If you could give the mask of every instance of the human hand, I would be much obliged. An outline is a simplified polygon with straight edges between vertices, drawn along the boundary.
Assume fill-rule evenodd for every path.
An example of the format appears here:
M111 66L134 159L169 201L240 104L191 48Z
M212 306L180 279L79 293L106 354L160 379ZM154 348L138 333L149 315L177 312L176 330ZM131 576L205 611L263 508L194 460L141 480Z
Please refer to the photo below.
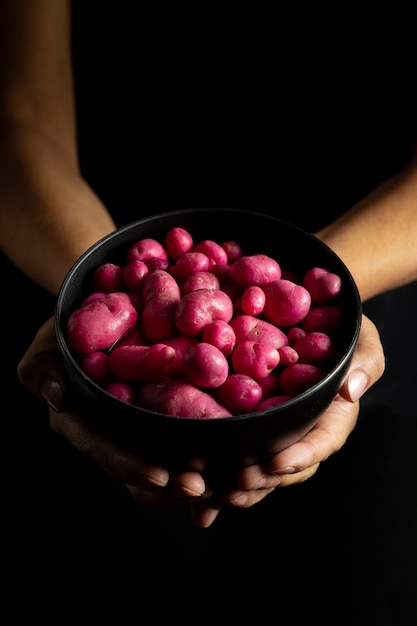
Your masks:
M55 333L54 318L50 318L41 327L18 365L18 376L23 387L48 405L50 424L54 432L64 437L78 450L90 458L104 470L124 483L135 500L142 504L157 506L180 506L207 497L205 481L199 473L192 471L177 472L171 476L167 468L150 462L123 448L112 438L94 428L87 416L79 413L71 404L71 388L61 358Z
M360 397L382 376L385 366L384 354L377 329L369 318L363 315L361 330L357 347L354 353L347 375L336 397L311 430L297 442L276 454L264 465L253 465L242 469L236 474L234 487L215 494L210 498L192 505L192 511L195 523L202 527L210 526L224 505L247 508L259 502L278 487L284 487L304 482L316 473L319 465L334 453L340 450L355 427L358 419Z

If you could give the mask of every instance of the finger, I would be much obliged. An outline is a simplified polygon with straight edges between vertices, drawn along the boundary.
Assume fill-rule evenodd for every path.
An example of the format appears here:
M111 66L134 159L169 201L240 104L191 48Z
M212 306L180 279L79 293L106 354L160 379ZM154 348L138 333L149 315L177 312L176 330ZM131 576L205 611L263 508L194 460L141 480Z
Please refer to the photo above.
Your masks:
M191 505L191 512L192 518L194 522L198 527L203 528L208 528L215 520L218 516L221 509L221 505L211 505L205 502L199 502Z
M217 497L223 504L240 508L248 508L259 502L277 488L286 487L306 481L314 475L319 467L319 462L315 465L307 468L295 474L291 474L276 476L268 473L260 466L252 466L245 469L239 482L242 485L250 485L259 480L259 475L263 474L265 479L262 483L263 487L251 488L245 491L236 489L222 494ZM251 474L256 477L254 479Z
M385 360L382 346L377 328L369 318L363 315L359 340L350 365L348 373L339 391L340 395L349 401L354 402L358 401L363 394L382 376L385 368Z
M236 500L236 505L239 496L243 503L243 494L252 490L256 491L272 489L276 488L282 482L282 476L278 474L272 474L267 466L259 464L255 464L243 468L237 472L235 479L235 485L233 489L223 491L220 498L222 502L233 504L232 500Z
M63 410L65 403L65 390L68 384L66 372L61 359L55 332L54 318L51 318L44 323L35 336L32 343L21 358L17 368L18 379L23 386L36 397L45 402L56 411Z
M198 472L192 471L184 471L171 475L169 486L171 492L181 499L185 500L206 498L210 497L211 493L202 476Z
M248 508L258 503L268 495L274 491L275 487L266 488L247 490L249 491L236 490L230 491L221 495L220 497L221 501L230 506L241 508Z
M351 404L338 395L329 408L320 417L318 421L312 429L299 441L273 456L268 463L268 470L272 473L281 474L297 474L317 465L342 448L348 437L353 430L357 422L359 411L359 403Z

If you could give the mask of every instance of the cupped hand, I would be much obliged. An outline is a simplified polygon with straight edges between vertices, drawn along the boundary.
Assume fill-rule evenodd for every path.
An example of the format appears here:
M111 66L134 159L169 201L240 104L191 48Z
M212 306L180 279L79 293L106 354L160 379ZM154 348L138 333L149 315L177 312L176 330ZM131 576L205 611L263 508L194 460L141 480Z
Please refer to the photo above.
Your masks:
M203 527L210 526L224 505L247 508L259 502L278 487L284 487L303 482L315 474L320 464L333 454L340 450L355 427L358 419L360 398L369 388L379 380L385 370L385 357L377 329L369 318L363 316L359 340L348 371L341 388L331 404L308 433L295 443L276 454L264 465L252 465L240 470L236 476L234 488L213 494L212 498L193 504L192 510L195 523Z
M31 344L18 364L18 377L23 387L48 405L50 424L54 432L65 438L78 450L90 458L104 470L124 483L135 500L142 504L157 506L180 506L207 497L205 480L198 472L186 471L170 474L167 468L144 459L123 448L110 437L93 427L87 416L77 412L71 404L71 389L60 354L55 332L54 319L50 318L42 325Z

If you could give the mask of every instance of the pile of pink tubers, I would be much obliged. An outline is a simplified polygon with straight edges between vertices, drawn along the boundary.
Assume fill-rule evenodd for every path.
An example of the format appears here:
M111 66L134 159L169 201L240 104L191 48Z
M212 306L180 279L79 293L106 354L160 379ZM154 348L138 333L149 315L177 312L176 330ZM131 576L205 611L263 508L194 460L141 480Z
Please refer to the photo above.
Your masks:
M339 299L343 286L340 276L322 267L313 267L300 277L289 268L283 269L276 259L262 253L246 255L237 241L226 241L221 244L209 239L194 243L191 233L179 226L169 229L162 242L152 238L143 238L126 249L126 264L104 263L95 269L91 292L69 316L66 330L68 343L84 373L95 383L120 400L163 414L192 418L221 418L261 411L287 401L318 383L340 358L334 338L343 321L343 310Z

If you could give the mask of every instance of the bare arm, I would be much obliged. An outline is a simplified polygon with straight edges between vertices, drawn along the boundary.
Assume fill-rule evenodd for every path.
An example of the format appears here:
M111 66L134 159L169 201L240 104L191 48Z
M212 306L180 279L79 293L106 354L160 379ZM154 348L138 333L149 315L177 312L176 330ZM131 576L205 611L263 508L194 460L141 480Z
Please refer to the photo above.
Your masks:
M115 228L114 222L99 199L80 175L78 164L70 40L70 3L65 0L4 0L0 5L0 132L3 147L0 152L0 239L2 250L19 268L42 287L55 294L70 266L88 246Z
M335 221L316 234L340 256L349 268L356 281L363 301L381 293L403 285L417 279L417 158L403 171L384 183Z

